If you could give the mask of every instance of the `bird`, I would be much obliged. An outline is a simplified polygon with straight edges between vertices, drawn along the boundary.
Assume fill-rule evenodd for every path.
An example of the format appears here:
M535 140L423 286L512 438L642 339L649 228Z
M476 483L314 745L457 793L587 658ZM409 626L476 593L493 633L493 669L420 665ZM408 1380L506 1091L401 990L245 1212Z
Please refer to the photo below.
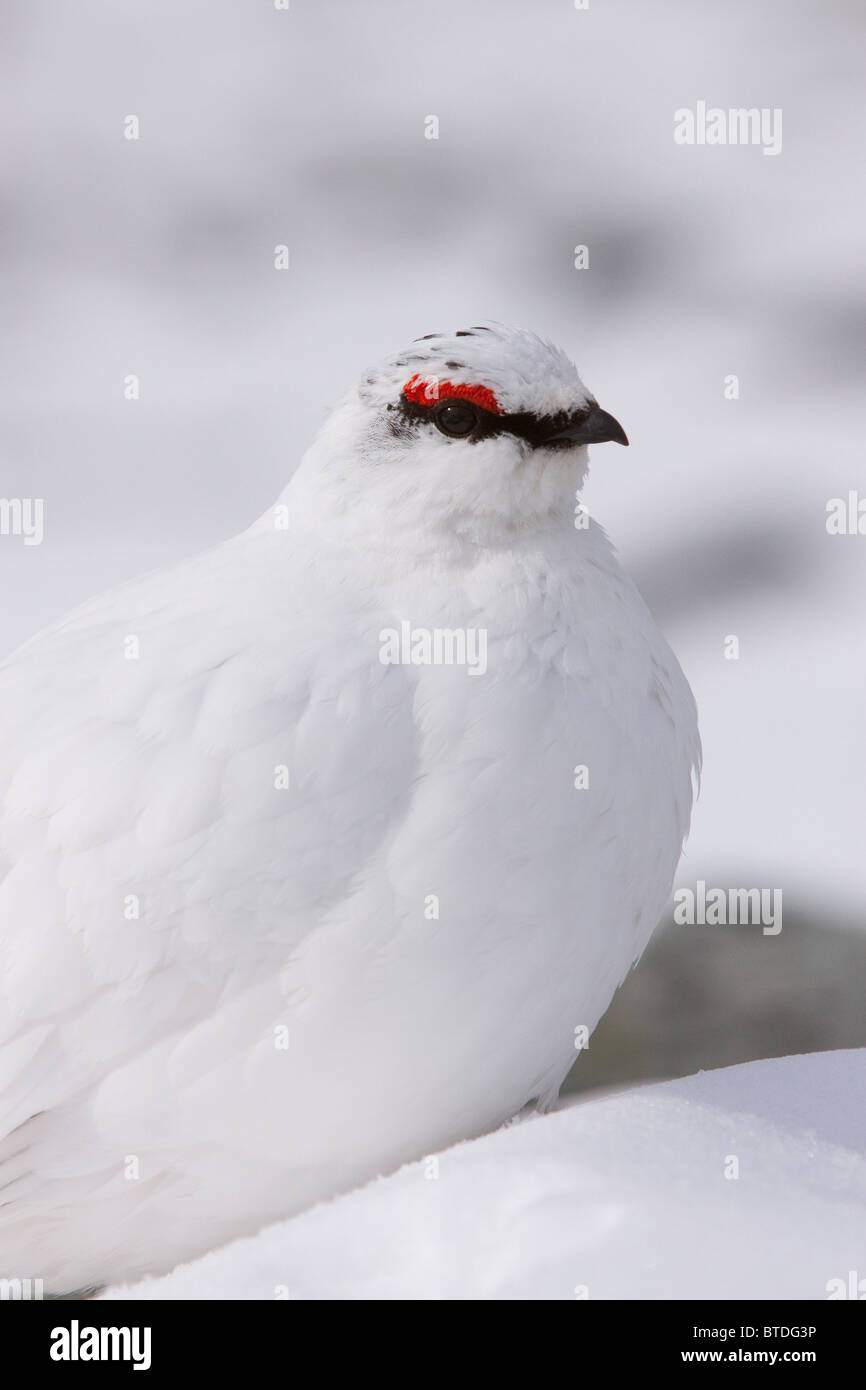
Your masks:
M603 530L580 503L590 444L629 443L620 423L596 403L566 352L529 330L491 322L424 336L367 371L335 406L272 506L241 533L192 558L99 595L29 640L0 665L0 1276L37 1279L57 1297L153 1275L535 1108L548 1110L588 1036L647 943L667 901L689 823L701 760L695 700L677 660Z

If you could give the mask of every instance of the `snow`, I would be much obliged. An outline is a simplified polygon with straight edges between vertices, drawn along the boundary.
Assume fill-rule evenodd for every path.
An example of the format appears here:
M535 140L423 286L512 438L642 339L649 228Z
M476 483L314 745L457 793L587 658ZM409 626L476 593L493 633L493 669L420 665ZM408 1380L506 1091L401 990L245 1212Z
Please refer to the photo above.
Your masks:
M163 1277L106 1292L109 1299L469 1299L826 1298L828 1282L864 1269L866 1218L866 1049L753 1062L567 1105L551 1115L527 1117L479 1140L457 1146L190 1263Z

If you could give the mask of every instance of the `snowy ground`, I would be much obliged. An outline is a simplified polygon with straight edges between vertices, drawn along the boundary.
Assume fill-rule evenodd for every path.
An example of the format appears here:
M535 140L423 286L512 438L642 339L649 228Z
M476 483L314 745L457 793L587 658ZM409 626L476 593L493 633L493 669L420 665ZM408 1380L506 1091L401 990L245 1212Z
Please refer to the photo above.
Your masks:
M827 1298L830 1281L866 1276L866 1049L754 1062L571 1105L546 1117L533 1117L472 1143L465 1143L180 1268L168 1277L110 1291L106 1298L326 1299Z

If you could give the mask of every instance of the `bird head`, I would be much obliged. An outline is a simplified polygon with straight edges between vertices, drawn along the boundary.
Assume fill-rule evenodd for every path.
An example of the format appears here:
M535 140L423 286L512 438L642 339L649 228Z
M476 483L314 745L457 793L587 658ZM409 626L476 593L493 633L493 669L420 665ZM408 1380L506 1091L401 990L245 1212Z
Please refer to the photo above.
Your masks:
M367 372L335 411L319 439L314 462L340 483L344 504L368 514L371 507L395 529L414 526L488 539L492 530L507 533L573 511L575 495L587 472L587 445L607 441L629 443L620 424L597 404L582 382L572 361L558 348L531 332L488 322L454 332L429 334Z

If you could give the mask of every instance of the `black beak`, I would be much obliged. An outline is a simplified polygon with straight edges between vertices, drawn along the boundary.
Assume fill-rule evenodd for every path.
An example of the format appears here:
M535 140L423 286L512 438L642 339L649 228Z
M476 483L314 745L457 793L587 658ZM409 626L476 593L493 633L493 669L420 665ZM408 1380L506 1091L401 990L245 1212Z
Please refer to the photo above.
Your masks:
M564 426L559 422L550 435L543 438L538 442L541 447L563 447L612 441L627 446L629 441L622 427L614 417L595 404L586 411L576 416Z

